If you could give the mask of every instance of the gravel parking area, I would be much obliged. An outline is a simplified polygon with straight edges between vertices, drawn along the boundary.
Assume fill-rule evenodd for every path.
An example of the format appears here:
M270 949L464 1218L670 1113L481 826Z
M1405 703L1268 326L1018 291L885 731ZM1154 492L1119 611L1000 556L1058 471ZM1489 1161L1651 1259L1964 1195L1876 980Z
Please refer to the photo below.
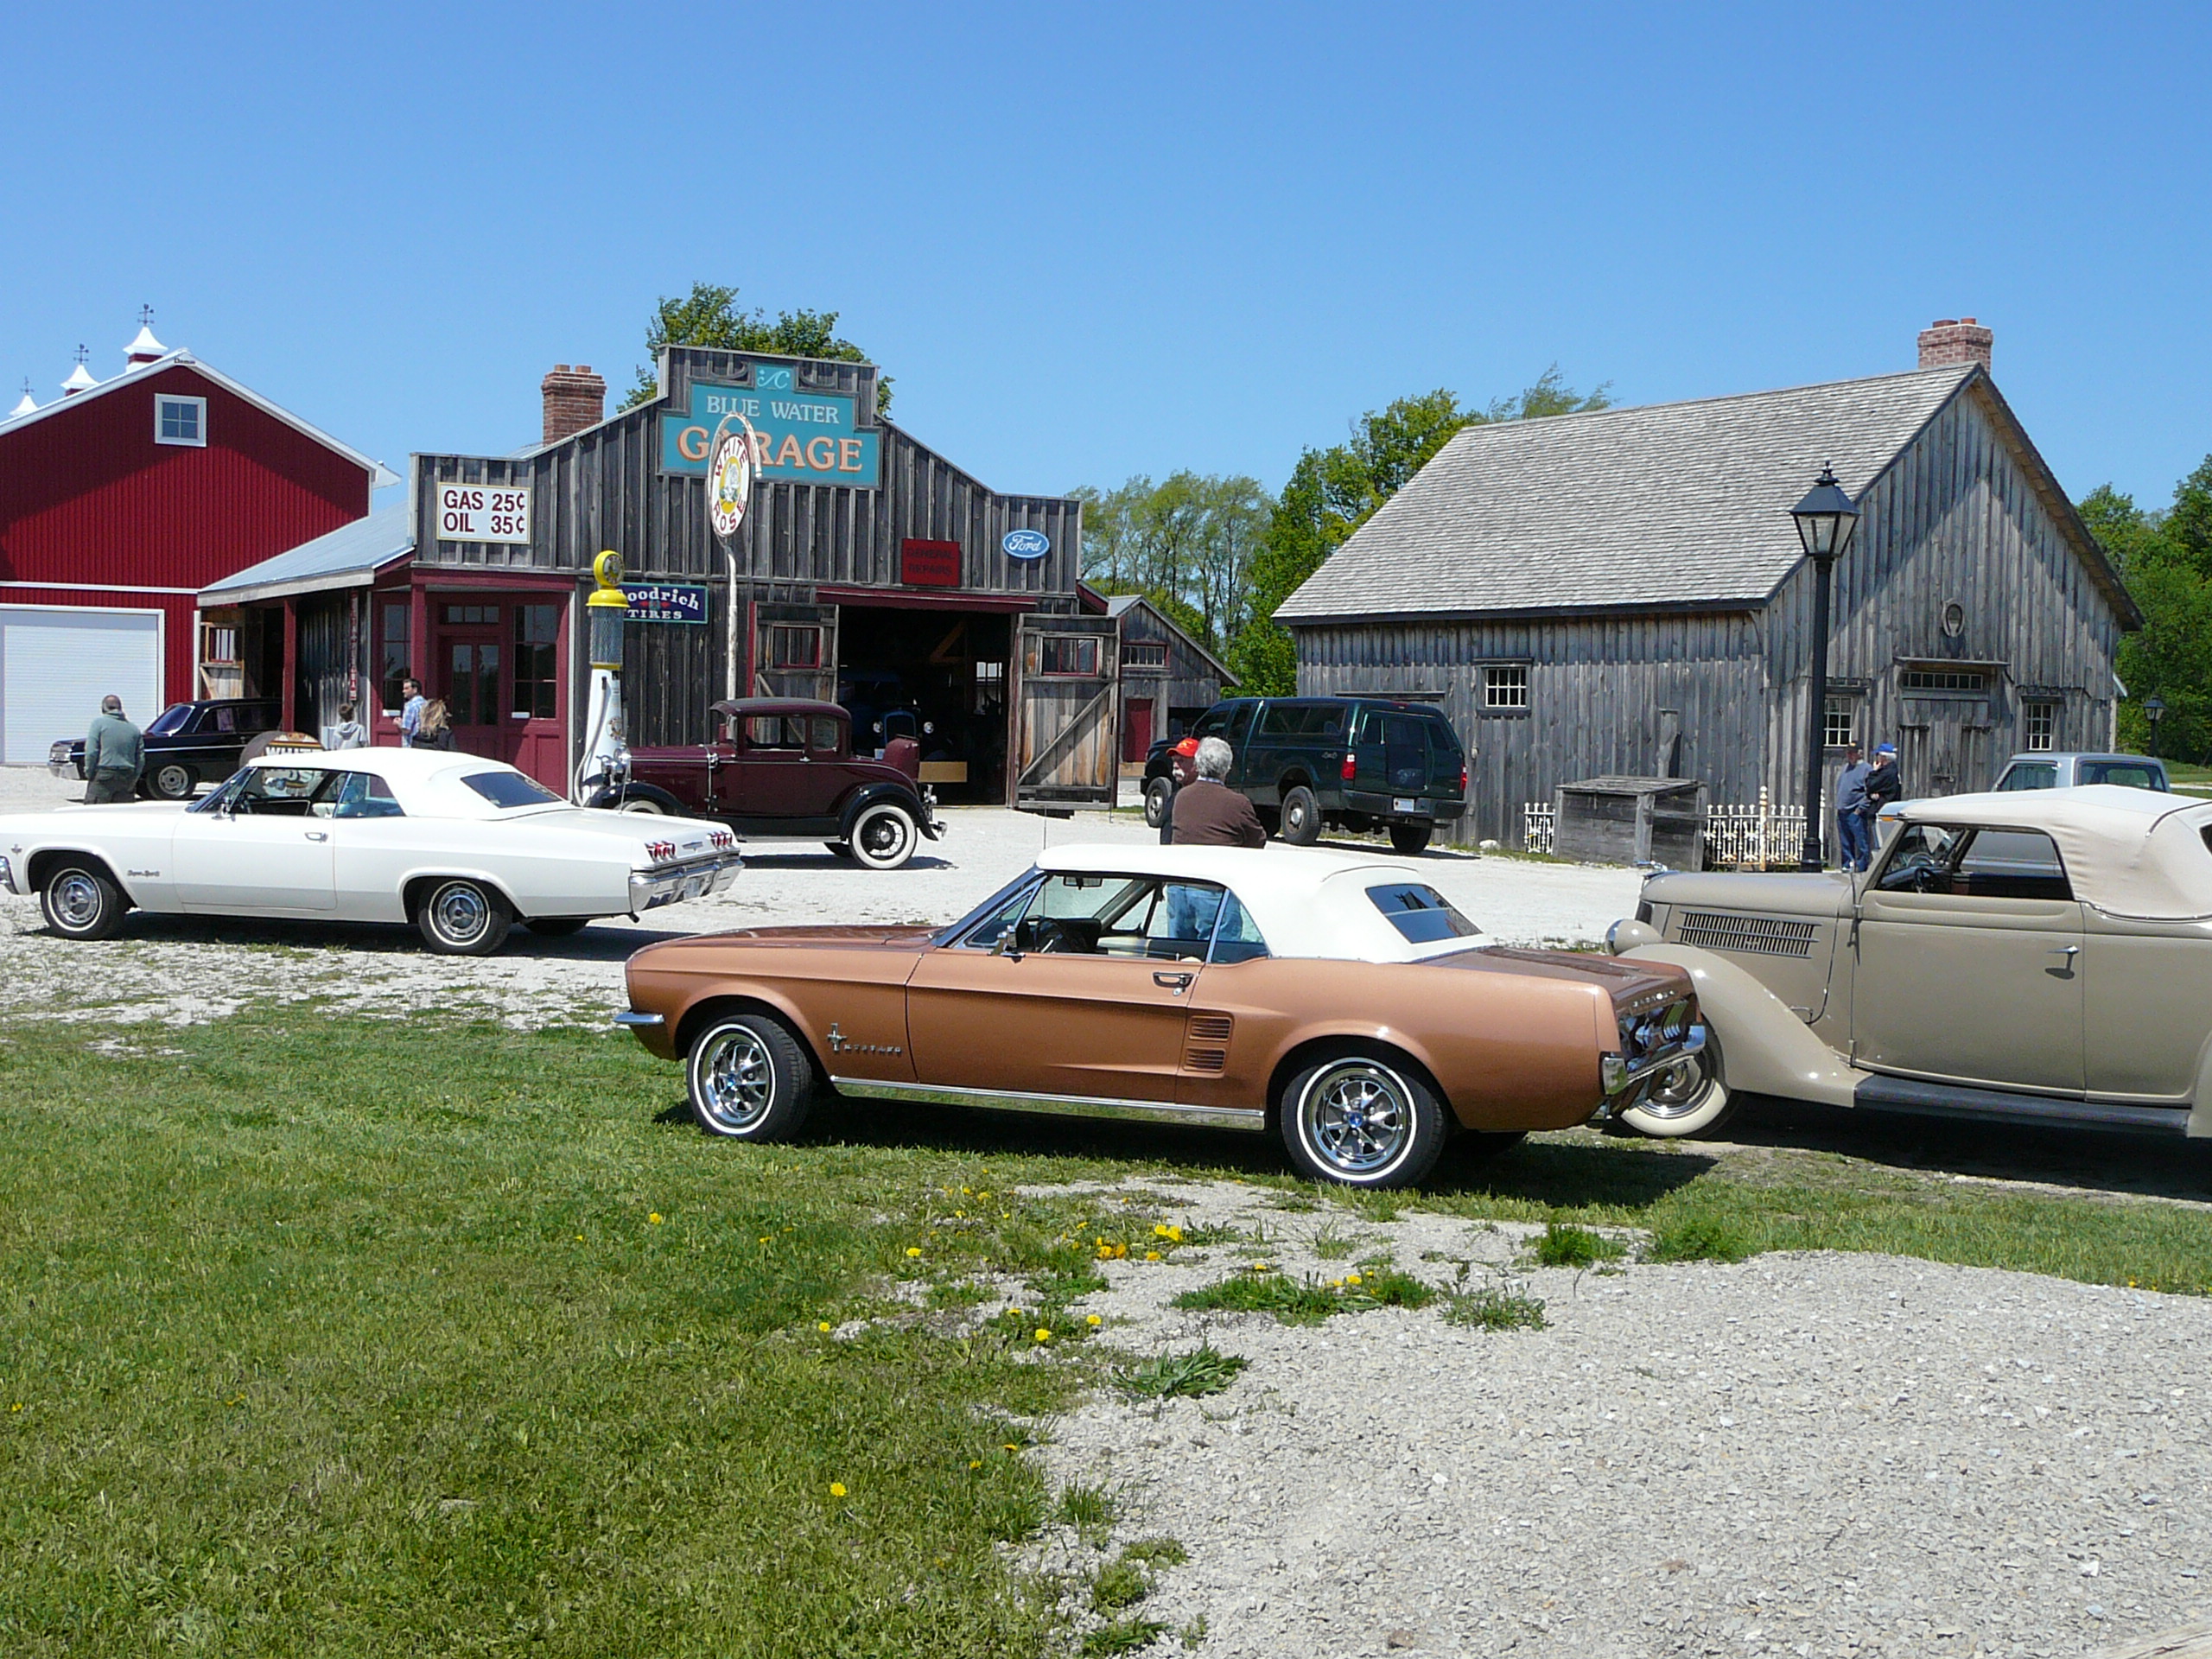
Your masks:
M1087 813L1060 821L991 808L949 808L947 834L898 872L872 872L834 857L817 842L748 842L747 869L728 895L658 912L638 923L614 918L566 939L538 939L518 929L499 955L481 960L430 957L410 930L133 915L118 940L73 945L47 935L35 900L0 895L0 1019L46 1018L172 1023L223 1017L251 1002L325 998L334 1008L398 1014L424 1005L478 1009L520 1025L604 1018L621 998L621 963L634 949L675 933L826 921L942 924L957 918L1026 868L1046 842L1154 840L1134 813ZM1366 846L1359 850L1417 868L1497 938L1512 943L1589 943L1635 904L1638 881L1633 872L1435 852L1408 860ZM82 785L22 767L0 769L0 812L59 807L79 794Z
M1242 1185L1193 1184L1164 1190L1196 1222L1265 1228L1267 1239L1166 1263L1110 1263L1111 1290L1083 1304L1107 1318L1106 1338L1140 1354L1187 1351L1204 1339L1251 1363L1225 1394L1157 1405L1103 1395L1055 1425L1046 1455L1058 1480L1103 1484L1122 1497L1116 1543L1167 1533L1192 1551L1137 1611L1179 1628L1205 1618L1206 1655L1530 1654L1589 1656L2080 1654L2212 1614L2203 1578L2212 1551L2212 1454L2201 1357L2212 1334L2212 1303L2037 1277L1865 1255L1767 1255L1742 1265L1630 1265L1614 1274L1516 1268L1532 1228L1416 1216L1382 1224L1274 1209L1275 1196ZM1430 1309L1381 1308L1289 1328L1264 1315L1179 1313L1168 1300L1251 1262L1334 1280L1379 1249L1432 1282L1505 1281L1544 1301L1548 1328L1496 1332L1455 1327ZM1097 1559L1065 1532L1039 1556L1043 1565L1084 1567ZM1357 1237L1352 1256L1313 1252L1322 1227Z

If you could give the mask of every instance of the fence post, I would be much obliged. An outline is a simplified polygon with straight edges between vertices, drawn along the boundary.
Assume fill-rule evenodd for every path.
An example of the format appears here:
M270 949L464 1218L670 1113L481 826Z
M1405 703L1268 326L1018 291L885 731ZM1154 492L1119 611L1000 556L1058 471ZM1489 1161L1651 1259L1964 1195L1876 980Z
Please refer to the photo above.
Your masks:
M1757 843L1758 868L1764 870L1770 867L1770 798L1768 787L1763 784L1758 793Z

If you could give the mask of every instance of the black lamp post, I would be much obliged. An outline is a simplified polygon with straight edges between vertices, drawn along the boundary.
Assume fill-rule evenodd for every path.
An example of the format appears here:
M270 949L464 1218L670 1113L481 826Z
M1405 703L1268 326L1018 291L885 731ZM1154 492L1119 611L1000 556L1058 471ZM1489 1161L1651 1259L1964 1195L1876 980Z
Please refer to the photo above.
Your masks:
M1800 868L1812 873L1822 869L1821 824L1830 599L1833 563L1848 549L1859 514L1849 496L1842 490L1830 467L1825 467L1812 489L1791 511L1802 543L1815 569L1815 598L1804 834Z
M2143 709L2150 725L2152 758L2158 758L2159 754L2158 726L2165 709L2165 705L2161 698L2154 695L2144 701Z

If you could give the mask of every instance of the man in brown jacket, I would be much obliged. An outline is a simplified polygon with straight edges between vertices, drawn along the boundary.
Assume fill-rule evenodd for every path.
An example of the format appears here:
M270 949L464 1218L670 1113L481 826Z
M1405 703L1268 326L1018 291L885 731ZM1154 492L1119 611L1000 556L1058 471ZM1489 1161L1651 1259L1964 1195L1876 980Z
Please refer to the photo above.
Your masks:
M1197 780L1177 791L1172 807L1173 842L1179 845L1264 847L1267 836L1249 799L1224 785L1233 761L1233 751L1226 741L1215 736L1201 740L1195 757Z

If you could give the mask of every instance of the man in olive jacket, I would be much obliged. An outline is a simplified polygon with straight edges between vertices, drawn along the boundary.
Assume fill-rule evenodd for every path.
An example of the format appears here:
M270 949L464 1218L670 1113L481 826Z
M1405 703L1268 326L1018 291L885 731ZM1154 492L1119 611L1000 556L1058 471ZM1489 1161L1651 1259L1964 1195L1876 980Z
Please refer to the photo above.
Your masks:
M1209 736L1199 742L1195 758L1196 780L1176 792L1172 807L1173 843L1260 848L1266 844L1266 835L1248 798L1227 787L1224 781L1233 763L1233 750L1224 740Z
M84 771L87 786L84 802L93 804L122 803L130 800L143 767L143 741L141 731L124 716L120 697L111 694L103 697L100 713L88 729L84 752Z

